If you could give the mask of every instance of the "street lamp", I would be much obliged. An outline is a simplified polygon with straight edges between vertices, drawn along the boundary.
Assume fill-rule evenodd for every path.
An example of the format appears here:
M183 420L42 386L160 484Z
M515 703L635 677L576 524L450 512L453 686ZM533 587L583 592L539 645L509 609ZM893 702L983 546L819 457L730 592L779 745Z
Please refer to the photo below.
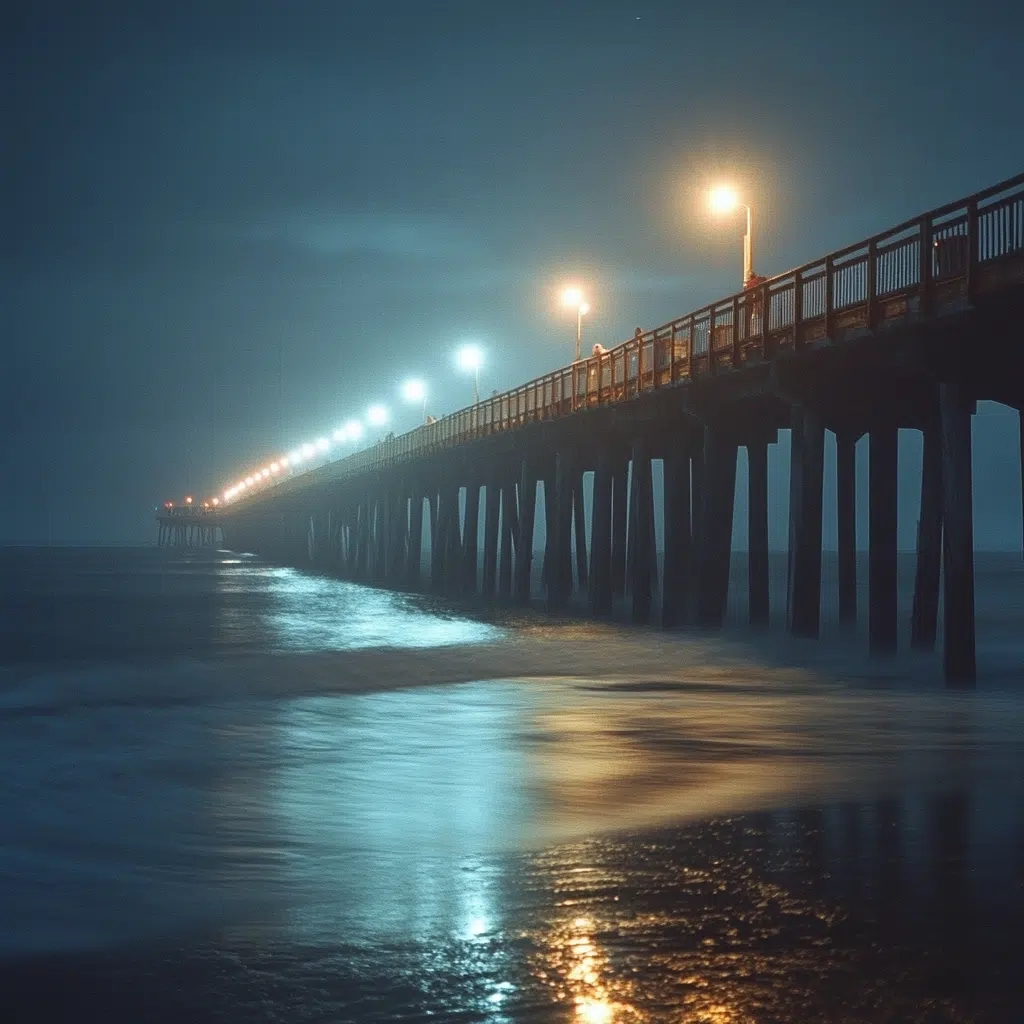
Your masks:
M463 346L456 352L457 363L464 372L472 373L474 377L474 404L479 404L479 369L483 360L483 354L479 347L473 344L468 344Z
M385 406L377 404L370 407L367 411L366 417L369 425L379 427L386 425L389 419L389 411Z
M589 304L585 301L582 291L574 286L564 290L562 296L563 305L574 308L577 314L576 335L575 361L580 361L582 354L582 346L581 342L582 332L582 319L590 310Z
M417 379L412 379L406 381L402 386L402 394L405 401L409 403L413 403L422 402L422 408L423 422L426 423L427 414L426 411L427 389L425 383Z
M738 208L744 209L746 214L746 232L744 238L744 252L743 283L744 289L749 285L753 276L752 249L752 218L750 206L739 201L739 197L735 189L727 186L720 186L711 190L709 197L709 205L712 212L717 215L726 215L732 213Z

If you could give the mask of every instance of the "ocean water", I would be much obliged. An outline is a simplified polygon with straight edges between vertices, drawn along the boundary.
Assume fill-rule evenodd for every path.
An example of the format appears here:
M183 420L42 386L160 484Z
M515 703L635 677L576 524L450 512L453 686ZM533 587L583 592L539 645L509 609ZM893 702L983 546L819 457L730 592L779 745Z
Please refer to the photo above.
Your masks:
M1018 966L1024 923L1024 562L1016 555L978 556L979 685L970 693L944 689L937 654L870 660L862 637L835 625L827 565L824 639L814 643L741 629L743 561L736 563L730 628L716 636L458 607L286 569L227 552L96 549L0 550L0 1020L211 1020L750 1021L1021 1021L1024 989ZM901 603L909 607L910 562L901 567ZM784 561L772 565L776 597L784 586Z

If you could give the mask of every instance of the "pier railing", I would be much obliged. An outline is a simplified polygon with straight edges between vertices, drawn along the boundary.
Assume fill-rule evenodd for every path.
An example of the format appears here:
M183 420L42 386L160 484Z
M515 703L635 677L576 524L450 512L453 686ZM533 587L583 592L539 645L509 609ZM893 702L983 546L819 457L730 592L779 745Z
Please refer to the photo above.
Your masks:
M691 313L612 348L328 465L291 479L296 480L327 472L333 477L380 468L528 424L574 414L580 410L628 401L645 392L766 360L826 338L840 340L852 332L871 331L911 316L922 318L972 299L977 289L977 269L1024 254L1024 178L1022 174L983 191L934 210Z

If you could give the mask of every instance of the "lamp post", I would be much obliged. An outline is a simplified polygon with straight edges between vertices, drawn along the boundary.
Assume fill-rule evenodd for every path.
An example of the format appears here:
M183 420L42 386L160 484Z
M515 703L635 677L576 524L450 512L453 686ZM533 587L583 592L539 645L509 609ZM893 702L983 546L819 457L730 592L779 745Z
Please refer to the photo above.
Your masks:
M575 287L571 287L564 290L562 297L563 304L568 307L574 307L577 315L576 329L575 362L581 361L582 356L582 319L590 310L589 304L585 301L581 290Z
M726 186L720 186L711 190L709 197L709 205L712 212L718 215L725 215L733 212L738 208L742 208L746 215L746 231L744 237L743 264L743 283L744 289L749 285L753 276L752 247L752 218L751 207L747 204L740 202L737 192L733 188Z
M462 345L456 354L459 367L465 372L472 373L474 378L474 404L479 404L479 369L483 360L483 355L479 347L473 344Z
M426 423L427 417L426 407L427 393L427 388L422 380L412 379L405 382L402 386L402 393L404 400L410 404L420 402L422 403L422 414L423 422Z

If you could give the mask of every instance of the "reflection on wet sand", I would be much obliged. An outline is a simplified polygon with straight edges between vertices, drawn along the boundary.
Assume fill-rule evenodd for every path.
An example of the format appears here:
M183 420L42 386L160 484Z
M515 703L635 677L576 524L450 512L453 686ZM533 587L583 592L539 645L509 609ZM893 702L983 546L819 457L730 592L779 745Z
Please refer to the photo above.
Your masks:
M966 793L944 793L921 806L930 828L922 844L910 829L894 828L891 804L866 803L719 820L698 826L571 845L528 860L528 870L547 883L551 908L531 934L538 951L529 961L533 980L553 1003L571 1008L577 1020L734 1022L787 1021L1011 1021L1024 989L1015 969L1019 929L1024 920L1023 894L1004 890L1000 907L970 889L988 871L998 892L1006 855L971 828ZM921 880L917 892L894 891L876 882L897 875Z
M292 818L295 833L334 857L304 861L299 845L285 845L278 877L301 870L305 898L291 890L291 908L266 929L221 929L208 940L14 965L0 977L15 1006L23 995L44 1020L57 998L95 1007L118 1020L418 1020L533 1021L734 1024L896 1021L906 1024L1009 1024L1024 996L1017 960L1024 909L1020 872L1021 804L1006 804L1001 818L979 813L984 800L966 787L731 817L686 825L580 839L528 852L444 856L442 839L425 845L416 831L386 841L403 849L404 861L344 840L350 782L339 786L337 806L307 804L305 819ZM153 985L166 994L158 1008L147 1001ZM237 881L259 887L266 879L259 874ZM228 1019L213 1011L230 1005Z

